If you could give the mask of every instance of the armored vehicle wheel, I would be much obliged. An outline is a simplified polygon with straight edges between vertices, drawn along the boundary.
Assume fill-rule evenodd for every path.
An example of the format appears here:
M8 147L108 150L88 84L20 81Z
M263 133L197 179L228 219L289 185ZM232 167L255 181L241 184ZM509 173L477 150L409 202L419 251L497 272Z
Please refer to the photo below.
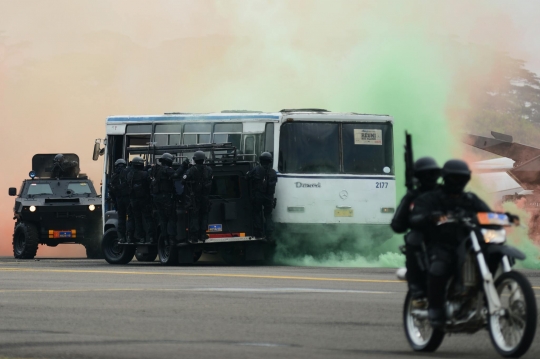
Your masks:
M160 262L165 265L178 265L178 250L177 248L173 246L165 245L164 240L163 238L160 238L158 242L158 251Z
M135 246L127 246L118 244L118 236L117 232L115 228L111 228L104 233L102 243L102 249L103 255L106 261L111 264L125 264L129 263L132 259L134 255L136 250Z
M150 247L148 253L141 253L138 251L135 252L135 258L140 262L154 262L157 257L158 253L157 249L154 247Z
M38 231L35 225L29 223L21 222L16 225L14 232L12 246L13 244L13 249L14 257L18 259L30 259L34 258L37 252L39 242L39 238Z

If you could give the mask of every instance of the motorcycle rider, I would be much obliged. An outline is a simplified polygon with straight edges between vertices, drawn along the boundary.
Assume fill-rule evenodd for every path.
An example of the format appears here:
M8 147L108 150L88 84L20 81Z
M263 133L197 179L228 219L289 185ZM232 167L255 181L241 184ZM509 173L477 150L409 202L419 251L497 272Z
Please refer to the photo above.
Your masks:
M76 178L79 173L79 165L77 161L66 161L63 154L58 154L54 157L53 164L53 168L51 172L51 178Z
M254 222L253 224L255 237L265 237L270 240L274 229L274 224L272 220L272 213L274 205L274 197L275 189L278 179L276 172L272 167L273 160L272 155L268 152L263 152L259 158L260 164L255 167L248 172L247 176L250 186L250 191ZM265 226L263 223L263 214L265 221Z
M152 208L149 204L150 200L150 178L147 170L145 170L143 158L137 156L133 158L132 162L133 170L127 174L127 178L129 185L131 210L132 209L135 227L135 239L142 244L149 244L153 243L154 229L152 213Z
M446 294L445 292L447 281L455 271L457 260L456 252L460 239L467 235L468 231L455 223L446 223L452 213L461 212L467 213L490 212L489 206L474 194L470 192L463 192L471 177L471 172L464 161L454 159L446 162L442 169L443 185L433 191L429 191L416 198L411 205L410 225L413 230L418 230L423 232L430 261L428 273L428 300L429 304L428 313L430 322L434 328L439 328L445 325L445 312L444 307Z
M402 199L391 222L391 228L397 233L404 233L410 229L409 217L411 205L417 197L427 192L435 189L441 172L440 168L434 159L430 157L424 157L419 159L415 162L413 167L414 177L417 181L417 186L413 191L408 191ZM421 265L423 262L423 254L422 249L423 237L421 232L417 230L413 230L405 235L405 253L407 274L406 274L409 290L413 299L425 298L426 294L426 276L424 270Z
M189 241L196 243L200 240L205 241L207 237L206 234L206 229L208 218L208 214L210 210L210 202L209 197L212 184L212 169L204 164L206 157L203 151L195 151L193 158L195 165L188 169L183 178L185 189L185 207L189 214Z
M109 186L109 193L112 200L114 201L116 210L118 215L118 225L117 227L119 243L125 243L126 239L126 224L129 205L130 207L129 186L127 179L128 170L126 161L120 157L115 163L114 173L113 174Z

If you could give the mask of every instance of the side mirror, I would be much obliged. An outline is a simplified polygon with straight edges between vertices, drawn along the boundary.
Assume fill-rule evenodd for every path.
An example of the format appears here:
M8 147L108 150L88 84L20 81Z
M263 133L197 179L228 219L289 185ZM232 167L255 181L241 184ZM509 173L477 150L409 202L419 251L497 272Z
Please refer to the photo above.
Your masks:
M97 161L101 153L100 144L101 140L100 139L96 139L96 141L94 147L93 153L93 157L92 157L94 161Z
M17 191L16 188L12 187L10 188L9 189L9 196L15 196L17 195Z

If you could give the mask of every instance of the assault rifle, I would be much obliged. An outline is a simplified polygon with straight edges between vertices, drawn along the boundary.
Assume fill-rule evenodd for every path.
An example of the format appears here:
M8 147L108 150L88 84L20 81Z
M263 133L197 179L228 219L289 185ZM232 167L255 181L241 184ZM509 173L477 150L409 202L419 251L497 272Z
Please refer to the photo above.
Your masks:
M412 139L410 134L406 130L405 134L406 138L404 149L405 149L404 158L405 156L405 184L408 190L410 191L414 190L415 183L414 182L414 164L412 144Z

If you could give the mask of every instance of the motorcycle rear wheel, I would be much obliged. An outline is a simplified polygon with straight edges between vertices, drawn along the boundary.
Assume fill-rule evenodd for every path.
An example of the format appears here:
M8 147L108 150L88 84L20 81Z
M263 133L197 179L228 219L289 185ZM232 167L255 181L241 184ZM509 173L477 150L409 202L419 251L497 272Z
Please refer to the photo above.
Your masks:
M426 313L425 318L418 318L412 315L413 307L413 303L410 292L408 292L405 300L403 312L403 321L405 333L410 346L414 351L423 352L434 352L441 344L445 336L445 332L437 329L432 328Z
M501 301L501 308L506 312L502 315L491 315L489 319L489 331L491 340L495 348L500 355L504 357L511 357L516 358L521 356L527 352L534 338L537 324L537 311L535 295L530 283L524 275L518 272L505 272L496 280L495 285Z

